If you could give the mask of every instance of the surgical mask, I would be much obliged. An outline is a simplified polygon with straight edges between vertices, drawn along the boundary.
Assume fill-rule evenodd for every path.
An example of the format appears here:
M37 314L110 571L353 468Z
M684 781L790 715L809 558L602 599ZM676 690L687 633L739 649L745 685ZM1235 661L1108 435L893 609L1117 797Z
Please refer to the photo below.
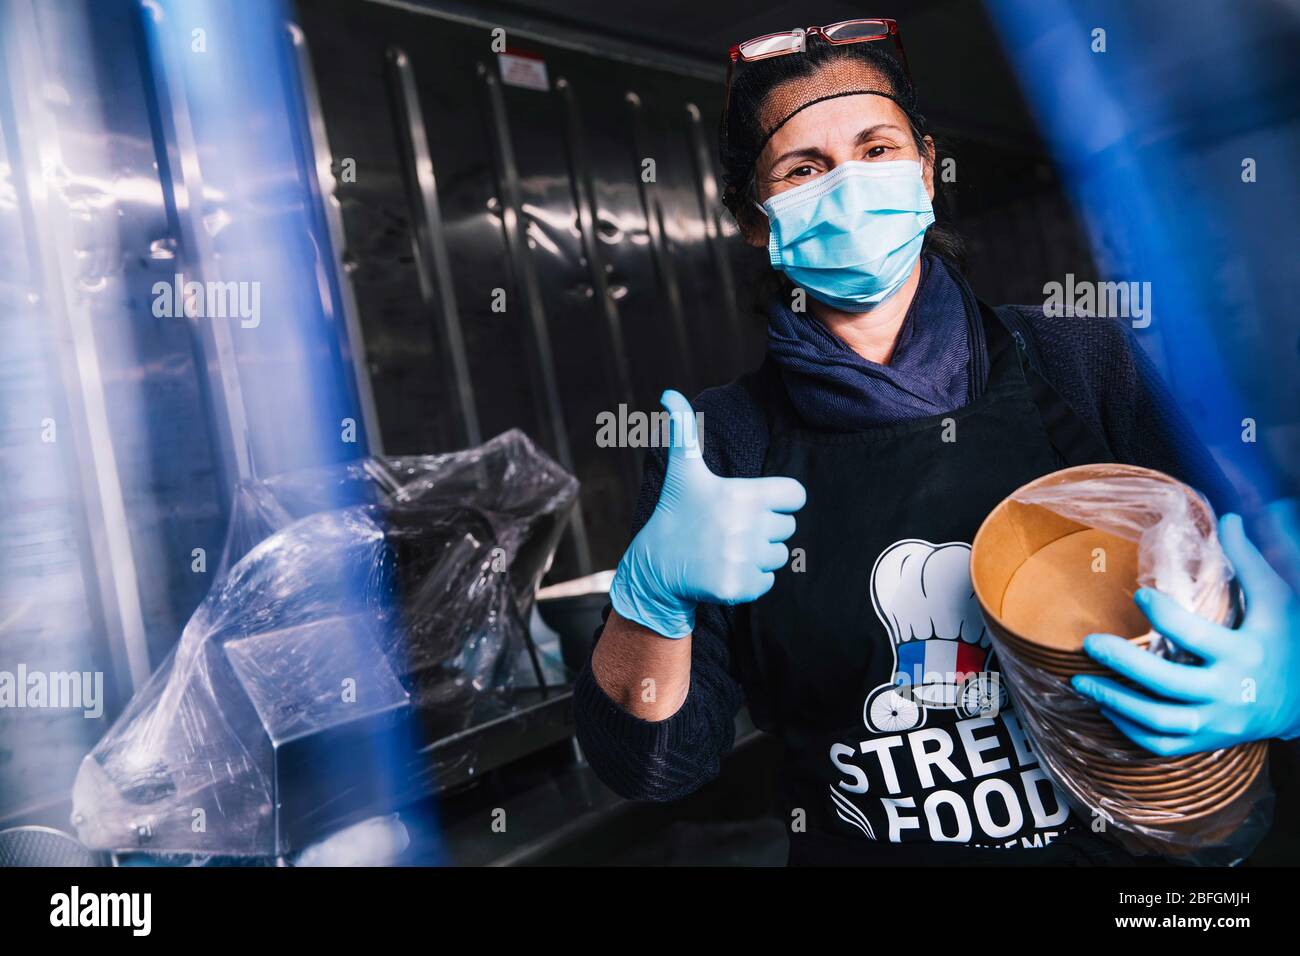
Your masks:
M843 311L865 312L889 298L908 278L920 254L926 230L936 220L917 161L864 162L850 160L813 181L774 196L760 207L770 220L769 253L771 264L821 302Z

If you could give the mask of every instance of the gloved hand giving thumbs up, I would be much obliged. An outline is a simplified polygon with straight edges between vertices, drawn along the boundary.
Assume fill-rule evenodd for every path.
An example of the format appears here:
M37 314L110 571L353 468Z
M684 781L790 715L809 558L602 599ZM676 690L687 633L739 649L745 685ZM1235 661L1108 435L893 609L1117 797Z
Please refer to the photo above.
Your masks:
M794 532L796 524L792 513L803 507L807 496L800 482L786 477L722 478L712 473L704 461L691 405L679 392L667 390L660 402L670 414L670 443L666 472L656 510L634 539L619 564L610 589L611 603L618 614L672 639L692 633L697 603L738 604L755 600L773 587L774 571L784 565L790 553L784 543Z

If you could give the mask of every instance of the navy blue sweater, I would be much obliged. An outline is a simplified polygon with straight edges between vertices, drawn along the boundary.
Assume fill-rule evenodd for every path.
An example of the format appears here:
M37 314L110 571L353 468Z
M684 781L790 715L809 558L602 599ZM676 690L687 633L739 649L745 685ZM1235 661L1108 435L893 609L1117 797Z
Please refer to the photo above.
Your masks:
M1182 417L1149 360L1121 321L1099 318L1047 318L1038 307L1008 306L997 310L1027 353L1031 364L1107 443L1118 461L1162 470L1201 490L1220 513L1233 505L1231 487ZM744 698L732 669L728 649L736 617L734 609L702 603L696 613L689 692L681 708L668 719L652 723L630 715L604 693L592 675L589 660L574 684L577 736L590 765L611 788L624 797L658 801L676 800L713 779L734 740L734 720ZM716 474L729 477L758 477L768 445L767 415L752 395L746 378L701 392L692 402L703 415L705 461ZM648 455L631 533L635 536L658 502L666 460L662 448Z

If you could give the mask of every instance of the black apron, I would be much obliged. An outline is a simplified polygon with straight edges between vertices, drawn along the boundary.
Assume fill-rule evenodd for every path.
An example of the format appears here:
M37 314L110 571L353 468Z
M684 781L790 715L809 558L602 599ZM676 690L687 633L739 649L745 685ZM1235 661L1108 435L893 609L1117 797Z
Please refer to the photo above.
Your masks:
M997 677L997 664L969 581L969 544L988 512L1021 484L1064 466L1110 459L1105 446L1028 364L1021 349L993 311L980 303L989 366L986 388L966 406L944 415L853 433L824 433L802 426L770 361L759 376L772 434L762 473L797 478L809 493L789 545L792 554L769 593L744 610L750 625L737 627L733 654L756 726L782 738L786 749L777 794L791 839L791 864L892 864L1117 862L1113 851L1073 814L1039 766Z

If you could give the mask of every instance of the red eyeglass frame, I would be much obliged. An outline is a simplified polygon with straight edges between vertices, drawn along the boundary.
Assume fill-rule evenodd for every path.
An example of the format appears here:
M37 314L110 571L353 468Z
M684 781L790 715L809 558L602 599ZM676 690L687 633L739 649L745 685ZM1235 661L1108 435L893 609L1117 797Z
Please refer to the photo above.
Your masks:
M813 26L761 35L732 45L729 51L729 60L724 97L724 114L728 107L731 86L737 62L752 62L802 51L808 38L816 36L833 45L843 45L892 39L910 87L913 81L896 21L888 18L857 18L837 22L823 26ZM742 53L742 47L756 42L788 35L792 41L797 38L801 41L787 49L780 49L752 56ZM851 24L867 24L878 25L886 29L885 35L836 39L827 32Z

